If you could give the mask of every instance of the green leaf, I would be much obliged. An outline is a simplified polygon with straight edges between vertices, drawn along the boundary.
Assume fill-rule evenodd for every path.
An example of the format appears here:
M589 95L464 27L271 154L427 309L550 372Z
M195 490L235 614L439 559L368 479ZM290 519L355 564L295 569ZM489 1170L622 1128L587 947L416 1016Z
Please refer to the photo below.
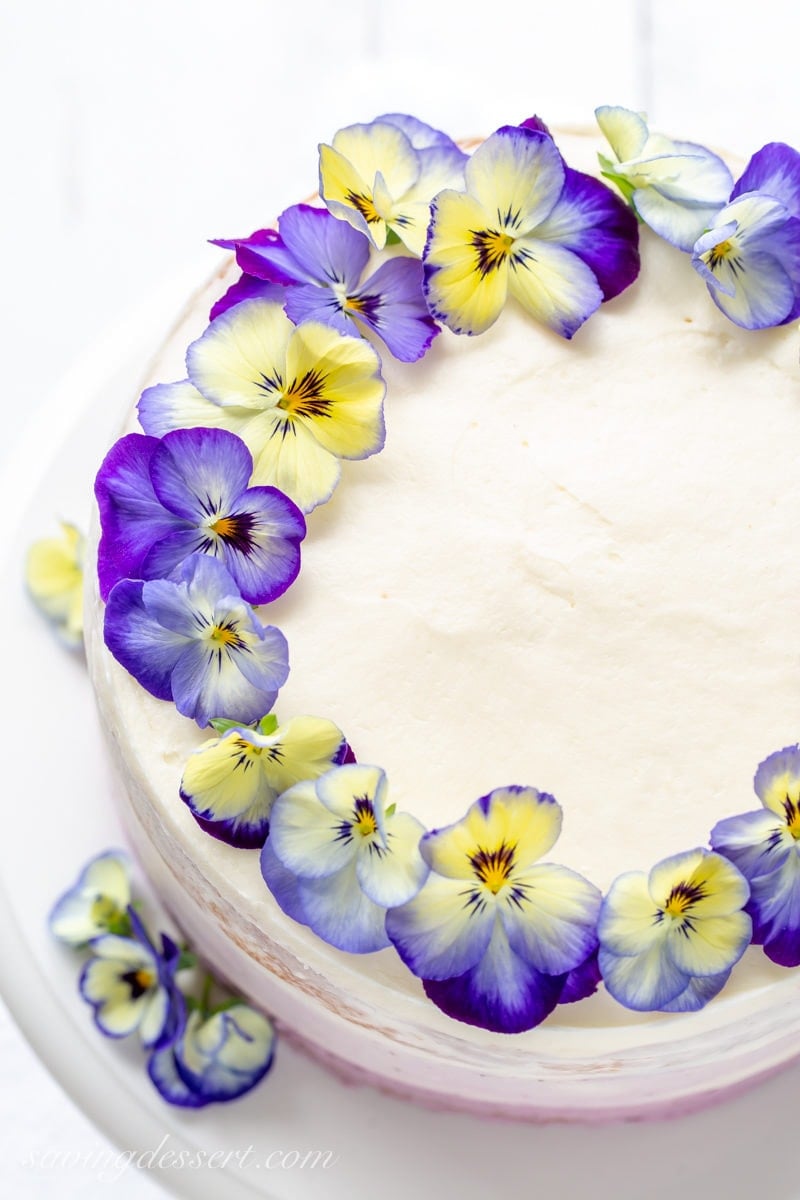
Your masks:
M210 721L211 725L217 733L222 736L232 729L248 728L248 726L241 722L220 718L215 718Z
M614 183L622 194L624 199L633 207L634 207L632 198L636 188L628 179L611 171L601 171L603 177Z
M392 228L387 228L386 245L388 246L400 244L401 240L397 233Z
M196 955L184 948L181 951L177 967L178 971L191 969L196 967L198 961Z
M259 723L258 727L260 734L267 736L275 732L278 727L278 719L274 712L264 716Z
M385 814L386 817L391 817L396 811L397 806L395 802L386 807Z

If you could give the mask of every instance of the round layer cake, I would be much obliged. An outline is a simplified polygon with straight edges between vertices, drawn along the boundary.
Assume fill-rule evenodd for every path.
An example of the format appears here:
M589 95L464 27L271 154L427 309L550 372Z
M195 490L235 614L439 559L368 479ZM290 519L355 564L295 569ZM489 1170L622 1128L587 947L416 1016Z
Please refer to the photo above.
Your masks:
M566 342L512 307L478 339L442 332L423 361L409 366L386 356L386 449L366 462L347 464L332 501L310 514L300 579L264 613L289 639L291 672L276 706L282 720L304 712L336 721L361 761L385 768L392 801L433 829L456 821L476 798L506 784L532 785L556 796L565 813L556 858L606 890L616 876L706 843L719 819L756 807L751 781L758 762L798 739L800 558L792 550L800 509L800 479L785 448L800 438L800 380L795 326L752 334L735 327L714 307L687 257L642 228L640 279ZM274 1016L284 1031L346 1075L431 1104L531 1119L612 1119L685 1112L762 1077L796 1055L800 1039L800 979L750 947L721 995L696 1014L633 1013L600 991L578 1004L560 1006L540 1027L510 1037L456 1022L437 1009L392 949L358 956L336 951L283 913L262 882L258 853L226 846L203 832L178 794L185 760L209 735L144 691L103 646L103 608L91 569L86 646L101 719L125 786L124 819L133 849L190 942L232 985ZM235 276L231 266L195 297L153 365L148 383L183 378L185 347L205 329L210 306ZM570 165L596 172L597 138L573 133L558 142Z

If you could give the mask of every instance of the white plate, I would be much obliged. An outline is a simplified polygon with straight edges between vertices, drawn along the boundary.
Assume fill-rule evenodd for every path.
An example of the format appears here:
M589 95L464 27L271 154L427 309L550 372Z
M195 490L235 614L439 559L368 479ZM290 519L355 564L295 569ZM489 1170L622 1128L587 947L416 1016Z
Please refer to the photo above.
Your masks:
M160 300L150 304L58 389L2 474L6 518L1 535L5 571L2 597L4 784L4 836L0 844L0 917L5 939L5 996L12 1014L49 1070L94 1123L122 1150L134 1152L159 1171L158 1181L181 1197L235 1200L248 1197L400 1200L408 1195L483 1200L504 1191L573 1200L667 1200L688 1193L729 1200L797 1200L796 1116L800 1066L793 1067L747 1094L703 1113L667 1122L590 1128L506 1124L422 1110L368 1089L347 1087L291 1048L281 1044L274 1071L250 1097L193 1113L167 1107L148 1082L139 1046L103 1039L75 990L80 957L50 941L45 913L88 858L121 841L83 663L60 648L23 593L22 564L28 542L52 532L60 515L86 527L92 476L119 423L178 291L173 283ZM332 1152L332 1165L301 1166L308 1152Z

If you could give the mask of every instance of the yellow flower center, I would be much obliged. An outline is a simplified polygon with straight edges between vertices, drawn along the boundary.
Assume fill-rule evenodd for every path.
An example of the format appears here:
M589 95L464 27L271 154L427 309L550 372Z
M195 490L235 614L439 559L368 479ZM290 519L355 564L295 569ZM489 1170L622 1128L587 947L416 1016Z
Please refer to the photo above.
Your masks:
M242 640L235 627L228 625L215 625L211 629L208 635L209 640L218 646L242 646Z
M236 534L238 527L236 519L232 517L228 516L226 517L220 517L211 524L210 528L216 535L224 539L233 540Z
M369 837L377 831L377 822L372 802L365 796L356 799L355 803L353 828L363 837Z
M155 982L155 977L152 971L142 968L135 972L134 979L135 984L143 991L149 990Z
M356 193L351 190L345 194L345 200L355 208L364 218L368 224L379 223L382 219L375 205L373 198L365 193Z
M471 243L476 252L476 263L477 269L481 276L485 277L500 266L508 256L514 244L514 239L506 233L496 230L483 230L472 232Z
M277 406L291 417L329 417L333 401L324 395L326 377L317 370L309 370L302 377L293 379L283 393Z
M732 242L728 238L710 249L707 258L708 265L712 271L721 263L734 254L735 248Z
M470 863L478 881L495 896L507 882L512 872L514 864L514 846L510 846L504 842L494 849L490 850L479 847L474 854L470 856Z
M683 917L694 905L706 895L705 887L702 883L696 884L689 882L681 882L672 889L667 899L664 910L665 914L677 918Z
M91 907L90 913L92 921L99 925L108 926L119 914L119 910L113 901L108 897L100 895L94 900Z

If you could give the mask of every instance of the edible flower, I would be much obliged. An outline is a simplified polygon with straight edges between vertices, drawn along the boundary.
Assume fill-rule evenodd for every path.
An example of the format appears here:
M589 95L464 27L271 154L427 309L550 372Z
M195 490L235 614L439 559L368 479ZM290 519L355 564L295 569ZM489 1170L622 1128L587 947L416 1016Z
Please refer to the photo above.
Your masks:
M48 920L50 931L58 940L73 946L82 946L104 933L129 935L131 930L128 908L131 898L127 859L121 852L108 851L93 859L87 864L72 887L64 893L52 908Z
M101 595L106 600L113 585L123 578L148 580L169 577L191 553L210 554L223 562L247 602L258 604L269 602L284 593L300 572L300 542L307 532L303 515L289 498L273 487L248 487L253 467L252 456L241 439L224 429L192 428L173 431L160 439L134 433L117 440L101 465L95 484L102 530L98 553L98 572Z
M702 145L669 139L663 135L650 132L644 115L619 106L600 106L595 112L598 125L609 143L614 158L598 155L603 175L616 185L640 218L659 235L680 249L690 253L696 240L715 220L720 210L727 202L733 182L731 172L722 159Z
M250 238L215 243L236 251L238 265L251 276L285 285L285 312L296 325L306 320L316 320L344 334L359 335L367 329L383 340L392 354L403 362L415 362L423 356L439 329L428 312L422 289L422 269L418 259L405 256L389 258L369 273L370 243L367 237L326 210L302 204L287 209L278 220L278 229L257 230ZM228 299L237 302L235 293Z
M692 265L706 281L712 300L731 321L746 329L763 329L796 320L800 314L800 153L783 143L770 143L754 155L731 193L730 201L717 215L710 228L699 237L694 246Z
M62 641L71 648L80 647L83 636L83 574L84 540L78 529L68 522L61 522L61 536L38 539L28 549L25 570L26 585L30 596L40 611L51 622Z
M173 700L179 712L205 727L215 716L251 723L273 707L278 691L288 676L288 646L279 629L261 624L251 606L242 598L231 575L219 561L202 553L186 557L174 580L121 580L110 592L105 613L105 642L114 657L148 692L162 700Z
M432 872L414 899L389 911L386 924L388 935L408 968L423 980L426 993L449 1016L496 1032L517 1033L539 1024L559 1002L571 972L584 967L597 945L595 928L602 895L588 880L563 866L538 862L558 840L563 812L552 796L531 787L510 786L496 789L473 804L462 820L424 836L419 850ZM572 1000L589 993L595 987L591 968L575 979Z
M338 130L331 144L320 144L319 191L329 210L367 236L376 248L381 249L391 240L399 240L418 258L423 250L433 196L443 188L460 186L467 157L447 135L410 116L399 114L386 114L367 124L357 124Z
M756 793L763 806L760 810L721 820L711 831L711 845L734 864L750 883L750 898L747 908L753 919L753 943L763 946L768 957L777 964L789 967L800 966L800 746L794 745L772 754L758 766L754 782Z
M274 714L268 714L253 728L223 721L214 723L221 735L204 743L188 758L181 781L180 794L201 826L214 837L239 847L262 847L267 837L271 810L278 795L302 780L315 779L343 761L348 747L341 730L329 720L307 716L294 717L280 727Z
M271 813L270 833L261 855L261 869L266 883L283 910L295 920L307 925L328 944L353 953L367 953L389 946L385 928L386 910L409 900L419 890L429 871L418 850L424 828L416 818L387 806L387 780L381 768L353 763L336 767L315 781L300 782L277 798Z
M129 915L133 937L125 937L110 933L101 935L90 943L93 956L84 966L79 983L81 995L93 1007L95 1022L103 1033L114 1038L125 1037L138 1030L143 1046L159 1050L174 1040L183 1022L185 1012L182 994L174 982L180 959L180 951L171 938L162 933L162 952L157 951L135 911L131 907Z
M598 928L600 944L599 965L608 992L623 1005L637 1011L694 1011L704 1006L723 986L751 939L752 923L744 908L750 894L746 879L732 863L719 854L697 848L663 860L649 872L629 872L616 878L603 902Z
M602 303L625 289L639 273L638 232L635 219L626 205L601 182L566 166L551 136L539 121L532 120L521 126L501 128L479 146L466 166L466 191L445 190L436 195L423 261L428 304L433 316L458 334L479 334L496 321L510 293L533 317L568 339Z
M273 1061L276 1037L273 1025L263 1014L243 1003L237 1003L208 1015L196 1007L192 1010L179 1037L165 1048L155 1051L147 1064L150 1078L164 1099L177 1106L199 1108L213 1102L225 1102L239 1097L252 1089L270 1069Z
M278 303L255 299L238 304L218 317L187 351L188 380L146 389L139 403L139 418L145 432L159 438L172 429L196 426L224 428L240 436L254 457L252 485L276 486L306 512L330 498L341 474L340 459L362 459L378 452L384 444L383 400L385 389L376 352L363 338L345 336L315 320L294 326Z

